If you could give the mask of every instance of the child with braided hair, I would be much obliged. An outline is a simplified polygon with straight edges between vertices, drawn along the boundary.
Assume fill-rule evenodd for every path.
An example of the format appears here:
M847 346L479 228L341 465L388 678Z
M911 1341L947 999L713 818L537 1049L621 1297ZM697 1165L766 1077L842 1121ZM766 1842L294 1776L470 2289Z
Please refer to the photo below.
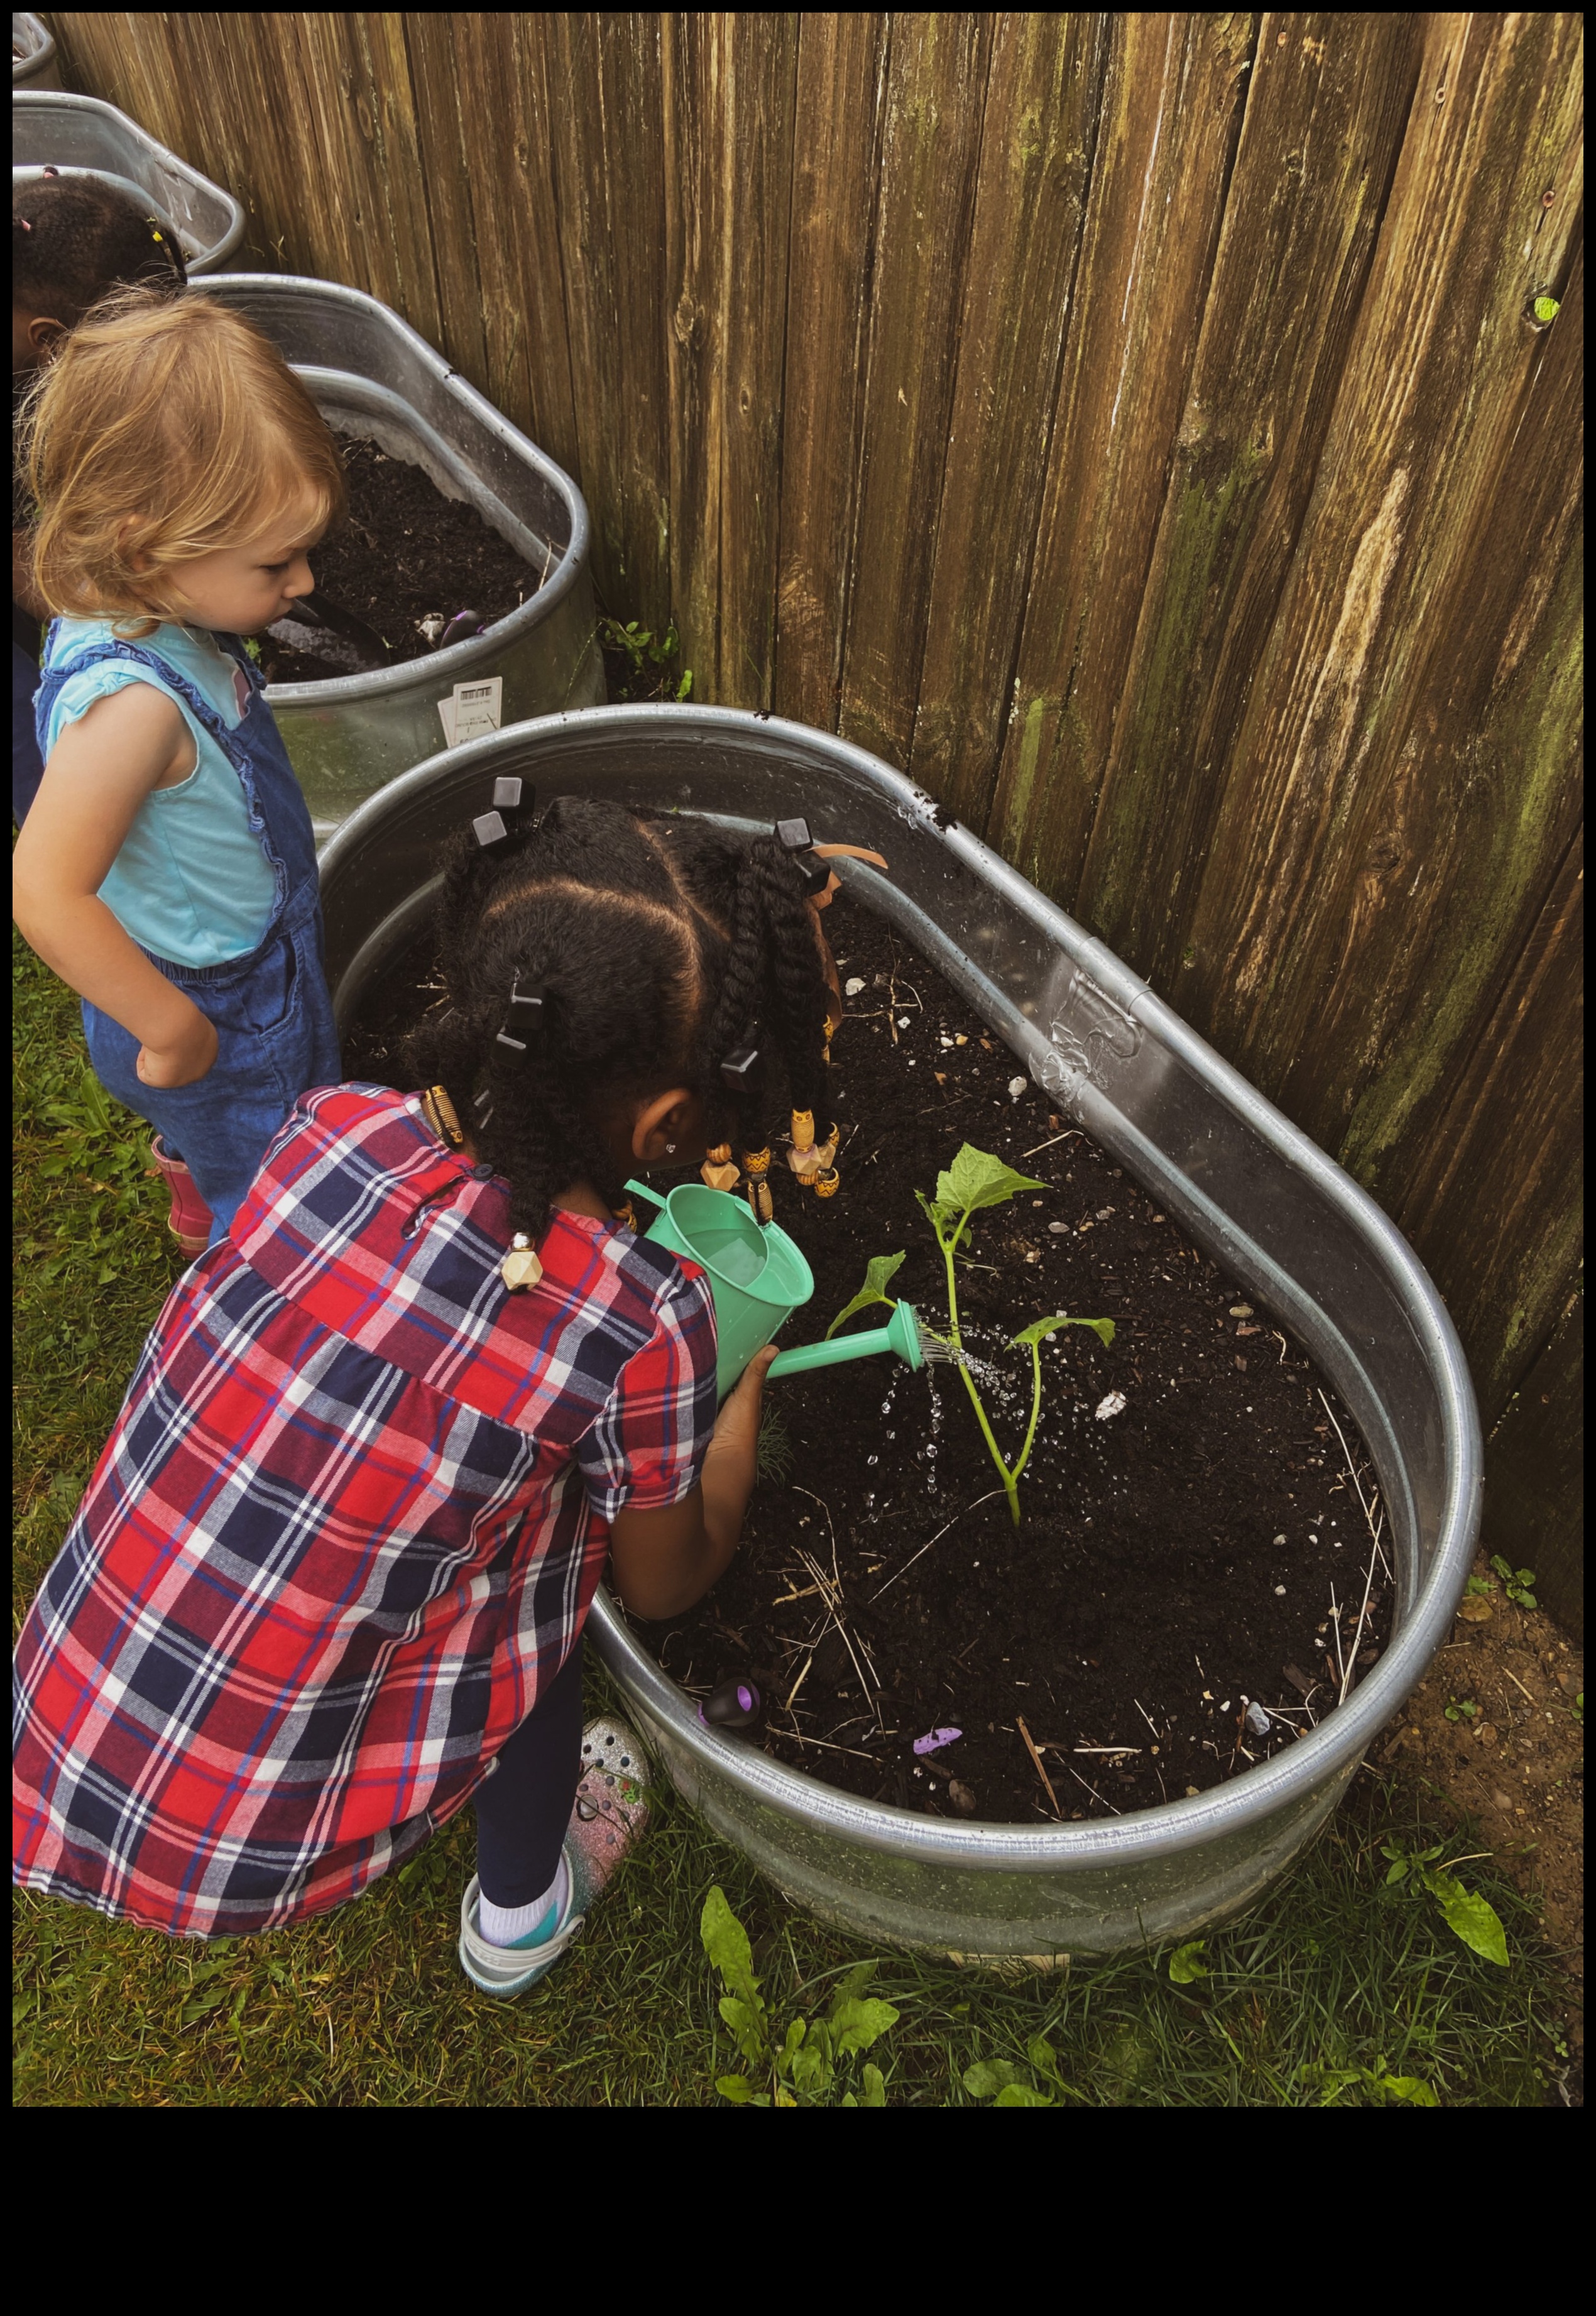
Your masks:
M29 1615L18 1652L17 1874L27 1885L184 1935L260 1931L352 1898L471 1799L479 1867L462 1901L459 1959L475 1986L507 1997L535 1982L578 1933L588 1903L644 1822L639 1756L624 1724L581 1725L581 1635L606 1556L627 1608L646 1619L685 1611L729 1564L753 1486L766 1351L717 1411L715 1309L703 1275L632 1226L624 1185L637 1167L689 1165L706 1142L758 1141L762 1104L779 1081L812 1113L823 1108L832 979L815 906L828 874L807 846L732 835L702 820L566 797L541 816L510 779L453 848L440 905L445 995L412 1039L416 1092L346 1084L306 1095L277 1138L230 1231L174 1289L67 1538Z

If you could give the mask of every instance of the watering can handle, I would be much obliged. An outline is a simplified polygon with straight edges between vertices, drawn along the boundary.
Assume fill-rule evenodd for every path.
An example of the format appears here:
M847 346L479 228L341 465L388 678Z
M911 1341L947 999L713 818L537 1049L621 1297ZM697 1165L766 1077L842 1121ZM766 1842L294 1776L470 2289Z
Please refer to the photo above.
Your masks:
M664 1210L666 1201L649 1188L632 1179L629 1179L625 1186L629 1193L641 1197L656 1207Z

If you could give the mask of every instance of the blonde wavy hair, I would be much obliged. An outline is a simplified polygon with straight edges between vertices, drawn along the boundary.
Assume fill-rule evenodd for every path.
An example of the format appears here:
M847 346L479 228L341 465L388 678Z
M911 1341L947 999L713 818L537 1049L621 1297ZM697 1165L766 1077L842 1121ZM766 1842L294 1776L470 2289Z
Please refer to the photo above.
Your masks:
M248 543L290 520L325 527L345 511L343 469L333 435L306 389L273 345L244 317L203 295L123 289L97 303L71 333L31 393L22 416L30 481L39 514L31 546L35 587L54 614L112 619L117 633L138 641L177 612L171 584L185 565L217 549Z

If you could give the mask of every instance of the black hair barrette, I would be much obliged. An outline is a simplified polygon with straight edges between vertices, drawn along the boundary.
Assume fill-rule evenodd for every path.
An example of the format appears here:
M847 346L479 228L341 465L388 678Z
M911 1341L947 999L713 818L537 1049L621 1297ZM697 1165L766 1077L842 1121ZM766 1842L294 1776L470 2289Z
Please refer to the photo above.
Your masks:
M753 1044L733 1049L719 1064L719 1073L723 1083L733 1094L743 1095L751 1092L754 1081L754 1074L759 1060L759 1050Z
M800 817L778 820L773 832L780 845L791 857L805 877L807 897L815 898L825 890L831 875L829 865L818 858L814 850L814 841L807 820Z

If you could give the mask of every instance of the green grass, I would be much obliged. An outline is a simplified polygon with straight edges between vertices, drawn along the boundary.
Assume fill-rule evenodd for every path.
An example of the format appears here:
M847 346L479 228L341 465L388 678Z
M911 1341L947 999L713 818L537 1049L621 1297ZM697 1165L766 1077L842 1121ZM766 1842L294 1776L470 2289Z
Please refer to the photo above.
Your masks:
M474 1994L452 1952L459 1893L472 1864L468 1812L405 1869L347 1909L259 1940L182 1943L27 1894L15 1909L15 2096L22 2105L715 2105L712 2078L736 2067L697 1929L705 1892L718 1882L749 1929L772 2009L818 2007L837 1972L873 1949L809 1923L665 1792L648 1838L607 1898L589 1936L531 1998L505 2006ZM1430 1905L1384 1893L1379 1839L1393 1829L1415 1844L1430 1829L1413 1804L1363 1777L1333 1827L1264 1906L1206 1943L1209 1976L1181 1988L1169 1982L1166 1953L1011 1982L886 1955L876 1987L903 2015L877 2050L890 2105L970 2105L961 2077L975 2059L1025 2060L1029 2039L1047 2035L1073 2104L1205 2107L1318 2104L1315 2067L1422 2077L1444 2105L1538 2105L1556 2095L1558 1983L1533 1910L1488 1859L1462 1869L1506 1923L1513 1961L1504 1972L1462 1948ZM92 1084L70 1000L25 950L13 947L17 1095L16 1577L20 1614L58 1545L178 1260L164 1229L165 1197L139 1171L146 1134ZM1353 2084L1337 2104L1383 2104L1378 2090ZM1478 1847L1460 1832L1449 1855Z

